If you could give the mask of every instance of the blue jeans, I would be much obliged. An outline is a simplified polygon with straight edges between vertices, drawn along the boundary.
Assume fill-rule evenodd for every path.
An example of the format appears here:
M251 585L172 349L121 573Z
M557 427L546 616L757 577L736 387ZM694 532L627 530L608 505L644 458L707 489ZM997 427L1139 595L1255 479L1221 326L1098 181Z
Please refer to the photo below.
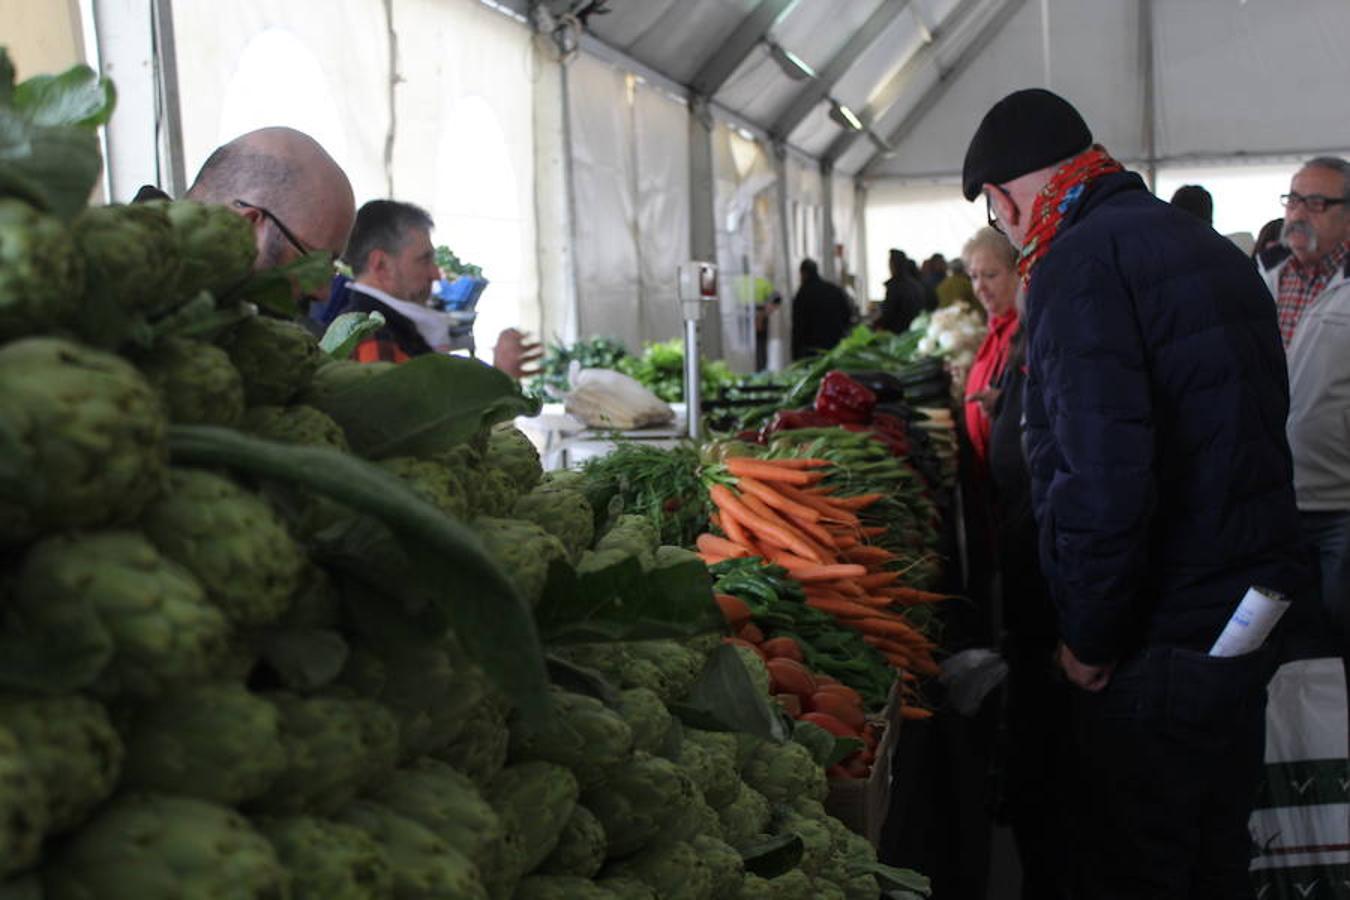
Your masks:
M1321 584L1320 595L1322 612L1327 625L1340 633L1340 653L1350 653L1350 511L1300 511L1300 521L1304 540L1315 555L1319 566Z

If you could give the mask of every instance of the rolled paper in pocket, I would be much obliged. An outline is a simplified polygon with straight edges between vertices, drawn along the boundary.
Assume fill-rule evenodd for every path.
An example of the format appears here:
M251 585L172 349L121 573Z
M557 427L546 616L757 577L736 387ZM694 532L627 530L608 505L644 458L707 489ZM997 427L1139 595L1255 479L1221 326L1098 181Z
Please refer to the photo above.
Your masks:
M1259 649L1291 603L1278 593L1266 588L1254 586L1249 588L1223 630L1209 651L1209 656L1222 657L1239 656Z

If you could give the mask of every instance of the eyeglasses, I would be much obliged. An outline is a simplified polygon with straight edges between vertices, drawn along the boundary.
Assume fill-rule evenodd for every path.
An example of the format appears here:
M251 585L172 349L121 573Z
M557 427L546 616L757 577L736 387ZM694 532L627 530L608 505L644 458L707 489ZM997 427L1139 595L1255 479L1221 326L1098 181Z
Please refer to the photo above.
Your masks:
M1347 198L1330 198L1317 194L1304 196L1295 192L1291 192L1281 195L1280 200L1284 207L1291 210L1302 204L1311 213L1323 213L1328 207L1347 203Z
M987 222L989 226L993 228L1001 234L1006 234L998 219L996 211L992 203L991 192L985 192ZM1007 196L1007 192L997 186L991 186L991 190L997 190Z
M245 209L255 210L260 213L274 225L288 242L303 256L312 252L276 215L267 208L250 203L240 199L233 200L234 206Z

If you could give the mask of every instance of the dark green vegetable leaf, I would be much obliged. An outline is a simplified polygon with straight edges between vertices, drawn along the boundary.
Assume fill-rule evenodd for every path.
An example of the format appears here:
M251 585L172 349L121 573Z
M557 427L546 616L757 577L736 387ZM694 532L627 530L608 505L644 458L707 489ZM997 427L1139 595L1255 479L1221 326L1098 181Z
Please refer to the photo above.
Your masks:
M854 738L836 737L833 748L823 765L826 769L844 760L854 753L863 749L865 745L861 740Z
M778 743L785 743L790 736L782 714L756 686L739 655L733 647L723 644L714 650L685 702L671 705L670 710L688 725L706 730L743 732Z
M896 868L877 862L851 862L848 866L849 875L871 874L875 877L884 891L898 890L904 892L912 892L923 897L931 896L931 879L912 870Z
M290 263L252 273L240 283L226 292L220 300L221 305L247 302L278 317L292 318L300 313L295 297L296 293L308 296L326 288L333 275L332 255L325 251L315 251L300 257Z
M111 81L102 78L88 66L78 65L58 75L42 75L29 78L15 87L10 99L13 108L29 122L38 126L76 125L93 128L109 122L116 100L116 93Z
M552 654L546 654L545 658L550 678L553 684L571 692L593 697L602 701L608 706L616 708L621 704L621 696L618 690L606 679L595 670L575 664Z
M290 689L306 691L317 689L335 680L346 662L349 648L341 636L335 631L315 628L269 628L260 632L256 638L260 656L279 676L284 686Z
M376 310L368 313L362 312L345 313L337 317L329 326L320 341L320 347L334 359L341 360L348 359L362 340L373 334L385 325L385 317Z
M646 572L635 557L626 557L601 569L580 573L563 564L552 567L544 599L534 613L545 644L561 644L687 637L723 628L723 622L712 596L711 581L702 561L694 560Z
M171 426L170 453L176 463L226 467L321 494L379 522L378 527L367 526L353 555L367 564L366 577L387 588L397 590L410 616L454 629L466 651L528 716L547 715L547 678L541 648L533 620L523 600L485 552L475 534L411 492L401 480L369 462L329 448L285 445L249 437L229 429L200 426ZM382 579L379 566L390 567Z
M325 400L321 408L341 424L354 451L368 458L423 454L453 447L489 426L518 416L538 413L539 401L525 397L511 377L480 361L438 354L429 354L415 358L384 373L355 382Z
M741 856L747 872L766 879L772 879L793 869L800 863L804 850L804 844L800 836L793 832L781 835L768 837L742 850Z

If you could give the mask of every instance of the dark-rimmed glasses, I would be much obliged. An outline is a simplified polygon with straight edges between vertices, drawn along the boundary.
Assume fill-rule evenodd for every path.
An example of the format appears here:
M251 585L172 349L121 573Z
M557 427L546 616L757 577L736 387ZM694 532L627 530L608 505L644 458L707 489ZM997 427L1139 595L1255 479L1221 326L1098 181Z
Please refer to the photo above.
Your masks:
M987 221L989 226L993 228L1001 234L1007 235L999 221L990 195L992 191L997 190L1007 196L1007 192L997 185L991 185L991 190L985 192Z
M1347 203L1347 198L1331 198L1317 194L1304 196L1295 192L1290 192L1280 196L1281 204L1287 209L1291 210L1302 204L1310 212L1316 214L1325 212L1328 207Z
M236 198L233 203L236 207L254 210L260 213L276 227L287 241L303 256L312 252L276 215L267 208Z

